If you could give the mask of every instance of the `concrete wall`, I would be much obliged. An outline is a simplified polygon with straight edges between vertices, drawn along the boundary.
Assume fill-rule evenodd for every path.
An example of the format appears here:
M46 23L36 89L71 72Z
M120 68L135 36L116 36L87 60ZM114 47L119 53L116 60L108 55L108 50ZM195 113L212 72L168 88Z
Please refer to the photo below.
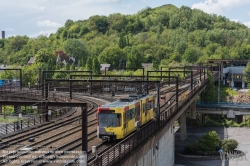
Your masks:
M171 124L170 128L168 125L168 130L164 129L165 133L163 135L159 134L156 135L149 140L140 150L140 152L135 153L132 157L125 161L122 165L125 166L131 165L138 166L173 166L174 164L174 138L175 138L173 126Z

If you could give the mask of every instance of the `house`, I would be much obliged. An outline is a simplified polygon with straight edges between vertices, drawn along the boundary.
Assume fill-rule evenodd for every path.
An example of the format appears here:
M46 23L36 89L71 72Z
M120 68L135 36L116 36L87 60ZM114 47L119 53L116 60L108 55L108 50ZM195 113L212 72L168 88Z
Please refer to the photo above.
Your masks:
M29 67L31 65L35 62L35 57L30 57L29 61L28 62Z
M100 69L101 73L105 73L105 71L109 71L113 69L112 68L111 64L100 64Z
M0 65L0 69L6 69L7 67L7 65ZM0 70L0 72L3 72L5 70Z
M141 63L142 67L147 70L148 69L152 69L153 67L153 63Z

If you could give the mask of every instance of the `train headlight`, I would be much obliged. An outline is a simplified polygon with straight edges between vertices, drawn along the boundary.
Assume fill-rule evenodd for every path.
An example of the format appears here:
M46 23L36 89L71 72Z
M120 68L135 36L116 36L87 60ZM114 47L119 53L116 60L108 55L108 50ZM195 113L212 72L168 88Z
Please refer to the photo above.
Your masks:
M108 132L109 135L114 135L114 133L112 132Z

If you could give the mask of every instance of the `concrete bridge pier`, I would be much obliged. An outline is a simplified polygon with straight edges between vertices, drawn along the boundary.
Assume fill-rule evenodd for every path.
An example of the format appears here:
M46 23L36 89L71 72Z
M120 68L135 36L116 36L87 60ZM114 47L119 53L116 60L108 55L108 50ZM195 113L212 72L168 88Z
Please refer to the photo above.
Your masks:
M199 95L200 99L200 102L203 102L204 100L204 92L203 92Z
M186 115L184 111L180 117L180 139L181 141L185 141L187 137L186 126Z
M0 103L0 113L4 113L2 111L2 105Z
M196 101L193 101L190 106L190 115L191 119L196 119Z
M20 112L21 114L21 106L14 105L14 112L19 114Z

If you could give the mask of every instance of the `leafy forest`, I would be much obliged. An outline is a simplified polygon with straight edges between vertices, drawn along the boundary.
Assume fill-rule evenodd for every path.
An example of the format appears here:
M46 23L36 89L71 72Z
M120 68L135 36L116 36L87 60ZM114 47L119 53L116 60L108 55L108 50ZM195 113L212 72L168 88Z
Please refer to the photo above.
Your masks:
M4 39L0 39L0 64L10 65L13 67L22 66L24 76L24 82L36 82L39 67L45 70L63 70L70 69L75 70L76 66L67 64L64 66L60 63L56 63L58 55L64 60L69 60L69 57L77 58L77 70L92 70L96 73L100 73L100 64L105 63L112 64L113 67L141 67L141 63L153 63L153 68L157 69L162 65L178 64L183 65L194 63L204 62L208 59L249 59L250 55L250 29L241 23L234 22L223 16L219 16L215 14L207 14L200 10L184 6L178 8L170 4L154 8L147 7L132 15L123 15L119 13L110 14L109 16L103 16L95 15L86 20L82 20L74 21L69 19L65 22L64 26L59 28L55 33L48 36L39 36L36 38L30 38L26 36L17 36ZM29 66L27 64L31 57L35 57L35 63ZM5 77L11 77L11 74L5 74Z

